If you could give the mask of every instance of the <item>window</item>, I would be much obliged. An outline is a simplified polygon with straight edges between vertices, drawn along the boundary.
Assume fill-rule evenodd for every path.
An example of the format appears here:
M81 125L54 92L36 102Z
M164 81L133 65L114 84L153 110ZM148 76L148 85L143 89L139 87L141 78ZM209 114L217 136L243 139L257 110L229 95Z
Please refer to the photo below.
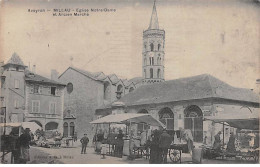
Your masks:
M144 76L146 79L146 69L144 69Z
M161 45L159 43L158 46L158 52L160 49Z
M40 111L40 101L32 101L32 112L35 113L39 113Z
M161 111L159 115L159 119L162 123L166 125L166 129L169 130L174 130L174 116L172 112L169 108L165 108L162 110Z
M154 65L154 58L152 57L150 57L150 65Z
M5 88L5 77L1 77L1 88Z
M107 100L109 99L110 93L110 86L109 82L105 82L104 85L104 99Z
M157 78L161 78L160 68L159 70L158 68L157 73Z
M154 51L154 44L152 42L150 45L150 50L153 51Z
M153 70L154 69L150 68L150 78L153 78Z
M33 85L33 93L39 93L39 85Z
M157 65L161 65L161 62L160 53L157 58Z
M68 123L66 122L64 122L63 127L63 135L64 137L68 137Z
M2 107L6 106L4 104L4 97L2 97L4 96L0 97L1 104L0 102L1 106Z
M68 83L67 86L67 90L68 94L72 93L73 89L73 84L72 83Z
M56 87L51 87L51 95L55 95L56 93Z
M52 102L51 101L49 108L49 113L51 114L55 114L56 112L56 103Z
M123 90L123 86L121 84L117 86L117 92L122 92Z
M16 67L16 71L19 71L19 67Z
M16 98L14 101L14 106L17 110L19 107L19 102Z
M15 89L19 89L19 80L15 79Z
M70 136L74 136L75 129L75 125L74 122L71 122L70 125Z

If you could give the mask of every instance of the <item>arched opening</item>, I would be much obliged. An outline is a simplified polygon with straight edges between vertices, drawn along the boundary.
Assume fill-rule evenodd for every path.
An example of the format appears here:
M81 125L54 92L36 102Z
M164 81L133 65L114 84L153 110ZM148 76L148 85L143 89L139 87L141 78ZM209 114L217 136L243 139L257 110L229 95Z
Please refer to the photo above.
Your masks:
M153 51L154 51L154 44L152 42L150 45L150 50Z
M149 112L145 109L142 109L137 112L140 113L147 114Z
M160 58L161 57L157 57L157 65L161 65ZM159 54L159 56L160 56L160 55Z
M147 75L146 74L146 69L144 69L144 77L145 79Z
M165 125L167 130L174 130L174 115L171 109L167 107L162 109L159 112L159 120Z
M134 91L134 89L135 88L131 87L130 86L129 93Z
M73 89L73 84L72 83L68 83L66 87L67 88L67 92L68 94L72 93Z
M70 125L70 136L74 136L75 128L74 122L71 122Z
M68 123L66 122L64 122L63 127L63 135L64 137L68 137Z
M29 122L33 122L37 123L41 128L42 126L42 124L38 121L34 120L30 120Z
M158 51L160 51L160 49L161 45L159 43L158 45Z
M58 129L58 123L54 122L50 122L45 125L45 130L53 130Z
M191 131L195 142L202 142L203 140L203 115L201 110L198 106L194 106L194 105L186 108L184 112L185 116L184 121L184 128L186 129L190 129Z
M104 85L104 99L107 100L109 99L110 90L110 86L109 82L105 82Z
M123 86L121 84L117 86L117 92L122 92L123 90Z
M120 83L117 87L117 93L116 91L117 97L117 99L120 99L123 92L123 87Z
M159 68L157 71L157 78L161 78L161 73Z
M150 78L153 78L153 70L154 69L150 68Z

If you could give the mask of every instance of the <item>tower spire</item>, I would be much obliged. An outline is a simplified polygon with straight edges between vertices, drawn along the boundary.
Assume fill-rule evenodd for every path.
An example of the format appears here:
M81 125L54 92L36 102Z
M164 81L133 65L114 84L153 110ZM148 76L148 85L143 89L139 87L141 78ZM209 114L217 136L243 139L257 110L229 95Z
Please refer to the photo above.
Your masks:
M159 29L159 24L157 14L156 7L156 3L155 5L156 1L157 0L154 0L153 11L152 12L149 28L147 29Z

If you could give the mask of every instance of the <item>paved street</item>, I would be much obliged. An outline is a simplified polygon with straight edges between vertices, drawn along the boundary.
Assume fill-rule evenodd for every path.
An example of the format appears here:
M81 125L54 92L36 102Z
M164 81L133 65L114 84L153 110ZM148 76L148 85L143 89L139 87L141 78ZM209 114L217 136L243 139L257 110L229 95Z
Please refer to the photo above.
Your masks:
M137 159L133 160L127 160L126 157L122 158L108 156L104 159L101 158L101 155L97 155L92 147L88 147L87 150L87 154L80 154L81 149L79 143L75 144L74 143L74 147L66 148L51 148L35 147L31 147L30 150L30 164L45 164L49 163L62 164L147 164L149 163L148 159L142 158ZM235 161L234 159L224 160L219 159L217 160L213 160L203 159L202 163L205 164L229 164L236 163L234 164L247 163L255 163L252 161ZM182 163L187 164L192 163L191 155L187 154L182 154ZM10 154L8 154L5 159L8 161L5 163L10 163Z

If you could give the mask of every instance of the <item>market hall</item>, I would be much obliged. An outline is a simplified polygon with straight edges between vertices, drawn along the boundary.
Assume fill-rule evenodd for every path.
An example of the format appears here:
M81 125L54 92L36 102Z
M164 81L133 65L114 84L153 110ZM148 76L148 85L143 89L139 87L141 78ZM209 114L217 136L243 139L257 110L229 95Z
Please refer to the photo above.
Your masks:
M220 117L233 116L237 113L246 118L253 116L259 126L259 100L257 95L250 89L239 88L233 87L222 81L208 74L201 75L173 80L171 80L156 84L142 86L113 103L102 107L96 110L96 115L101 116L105 116L110 114L131 113L148 113L158 120L165 124L168 133L173 136L176 134L179 138L181 129L190 129L194 140L194 145L203 143L212 146L214 142L214 137L219 131L223 131L223 127L221 123L216 123L211 120L205 118L210 117ZM229 126L225 126L224 131L225 135L223 140L225 144L229 141L230 133L236 134L239 129ZM147 130L145 126L141 126L138 124L135 128L134 133L137 134L138 132ZM254 144L259 146L259 141ZM153 130L152 126L149 130Z

